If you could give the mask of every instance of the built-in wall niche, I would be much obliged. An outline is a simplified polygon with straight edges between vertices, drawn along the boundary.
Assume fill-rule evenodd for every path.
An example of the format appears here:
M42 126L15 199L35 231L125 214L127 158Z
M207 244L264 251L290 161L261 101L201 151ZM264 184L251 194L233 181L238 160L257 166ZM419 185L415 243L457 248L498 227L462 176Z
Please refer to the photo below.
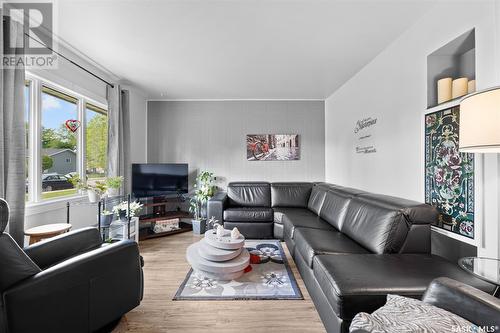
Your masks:
M427 58L427 107L430 108L442 103L438 103L438 80L445 78L451 78L454 80L460 78L466 78L470 81L475 79L475 30L472 29L446 44L432 53ZM456 81L457 86L464 83ZM456 99L461 97L454 97ZM452 96L450 99L454 99ZM446 84L447 82L442 82Z

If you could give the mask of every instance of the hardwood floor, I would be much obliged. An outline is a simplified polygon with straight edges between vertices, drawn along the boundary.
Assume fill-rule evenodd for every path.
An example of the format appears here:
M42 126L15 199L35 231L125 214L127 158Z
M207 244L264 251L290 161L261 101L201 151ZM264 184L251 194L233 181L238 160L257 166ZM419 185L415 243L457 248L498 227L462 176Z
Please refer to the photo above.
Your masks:
M145 261L144 273L145 277L145 285L144 298L140 306L124 316L113 332L117 333L128 332L218 332L225 333L234 332L243 333L250 332L254 333L263 332L326 332L294 263L286 248L286 244L282 243L294 274L305 299L301 300L275 300L223 301L171 301L174 295L190 268L185 259L185 251L188 246L200 238L189 232L165 237L147 240L140 243L141 253Z

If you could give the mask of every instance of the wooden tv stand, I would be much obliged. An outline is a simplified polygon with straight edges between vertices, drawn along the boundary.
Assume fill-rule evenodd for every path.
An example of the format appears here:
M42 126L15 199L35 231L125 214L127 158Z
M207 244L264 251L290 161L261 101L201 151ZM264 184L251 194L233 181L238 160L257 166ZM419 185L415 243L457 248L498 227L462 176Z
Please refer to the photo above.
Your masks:
M168 211L166 206L170 203L183 202L183 200L177 197L171 198L159 197L161 198L153 198L153 202L143 202L143 207L153 207L153 213L139 216L139 224L152 223L163 220L179 218L179 219L186 218L190 218L191 214L188 212L180 210ZM193 229L191 224L180 221L179 224L179 229L166 232L155 233L149 228L140 229L139 240L143 240L160 237L190 231Z

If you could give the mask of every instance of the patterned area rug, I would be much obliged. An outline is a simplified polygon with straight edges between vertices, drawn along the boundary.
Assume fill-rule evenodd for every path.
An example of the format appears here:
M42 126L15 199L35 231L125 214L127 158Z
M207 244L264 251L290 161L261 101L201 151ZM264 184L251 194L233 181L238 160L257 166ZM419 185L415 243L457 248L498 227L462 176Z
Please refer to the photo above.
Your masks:
M250 265L245 274L237 280L227 281L220 281L202 276L191 269L172 300L270 300L293 299L304 299L288 263L283 248L278 240L247 240L244 245L250 253Z

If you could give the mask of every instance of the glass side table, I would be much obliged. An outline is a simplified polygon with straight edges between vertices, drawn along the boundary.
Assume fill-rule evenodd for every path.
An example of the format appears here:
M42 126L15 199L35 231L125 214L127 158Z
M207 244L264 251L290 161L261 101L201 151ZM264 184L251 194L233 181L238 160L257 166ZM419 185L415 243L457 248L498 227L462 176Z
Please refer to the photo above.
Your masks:
M500 297L500 259L487 258L481 257L465 257L460 259L459 259L458 263L461 268L480 279L490 283L494 284L496 287L493 293L495 297Z

